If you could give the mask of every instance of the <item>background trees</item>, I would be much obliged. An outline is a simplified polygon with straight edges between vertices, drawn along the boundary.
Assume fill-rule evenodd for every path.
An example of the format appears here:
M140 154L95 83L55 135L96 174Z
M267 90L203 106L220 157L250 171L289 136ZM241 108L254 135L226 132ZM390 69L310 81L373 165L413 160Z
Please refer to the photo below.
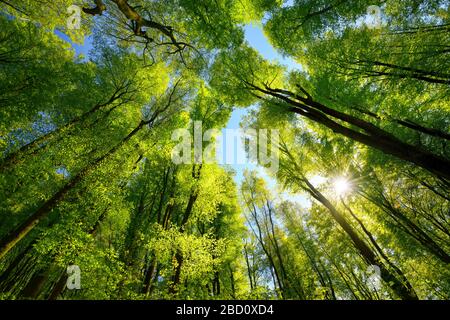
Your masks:
M75 2L82 9L80 29L67 27L69 1L0 1L0 291L3 298L58 299L247 299L449 299L449 134L448 101L449 86L447 1L382 1L376 3L361 1L130 1L108 0ZM234 107L252 107L242 124L243 128L279 129L280 169L267 173L277 186L271 185L255 172L248 171L240 181L231 167L202 163L180 164L172 163L173 131L182 127L193 133L195 121L201 121L204 130L225 128ZM243 24L259 22L274 47L300 64L298 70L289 70L273 61L267 61L244 41ZM82 271L82 290L67 290L67 265L78 265ZM76 56L72 46L87 39L91 43L89 56ZM368 12L369 5L378 5L381 13L375 22Z

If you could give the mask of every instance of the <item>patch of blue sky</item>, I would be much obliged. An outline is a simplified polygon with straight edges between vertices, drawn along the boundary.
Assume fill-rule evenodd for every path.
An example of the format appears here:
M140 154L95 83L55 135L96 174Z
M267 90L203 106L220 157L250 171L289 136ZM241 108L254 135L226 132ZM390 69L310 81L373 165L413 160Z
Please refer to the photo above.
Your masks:
M61 175L65 178L69 178L70 177L70 173L66 167L64 166L61 166L57 167L55 171L56 171L57 174Z
M38 115L35 120L28 129L18 128L11 131L7 135L3 140L7 141L8 145L4 151L4 155L9 153L12 149L16 149L31 142L40 137L56 129L56 125L52 121L52 119L50 115L44 112L38 112Z
M264 33L260 24L248 24L244 26L245 38L249 45L256 50L266 59L273 62L277 62L287 67L288 70L302 70L302 66L289 57L284 56L277 51L270 43L268 39Z
M82 57L82 61L87 61L89 57L89 51L91 50L92 46L92 38L89 36L85 37L84 40L83 44L79 44L72 42L72 41L67 35L62 32L58 30L55 30L55 34L60 38L70 44L72 48L75 52L76 57Z
M240 123L243 117L247 115L250 109L236 108L232 113L230 118L225 129L222 130L222 137L224 137L224 142L227 143L226 138L226 129L233 129L235 130L240 128ZM239 183L244 179L244 170L257 170L258 166L252 163L247 163L243 164L231 164L232 169L236 172L235 181ZM232 150L222 147L222 159L218 159L219 162L224 160L227 155L227 150L232 152L234 157L238 154L245 154L245 150L241 146L241 145L233 141L233 148ZM227 142L232 142L231 140ZM220 157L220 155L217 156Z
M294 0L285 0L287 1L283 1L282 7L289 7L294 5Z
M255 24L249 24L244 26L245 35L246 41L266 59L273 62L277 62L285 66L288 71L293 70L302 70L302 66L290 58L282 55L272 46L263 31L261 25ZM305 196L301 194L293 194L283 191L281 187L273 177L269 175L263 167L253 163L247 163L243 164L235 164L231 167L236 171L235 180L238 185L242 183L245 170L252 171L256 171L259 176L265 180L268 187L275 195L277 195L278 200L287 200L298 203L304 207L309 207L311 204L309 199ZM238 129L242 120L254 106L244 109L237 108L233 111L226 128L229 129ZM241 149L233 150L234 153L245 153L243 144L239 144L235 147ZM289 3L285 3L285 5L289 5Z

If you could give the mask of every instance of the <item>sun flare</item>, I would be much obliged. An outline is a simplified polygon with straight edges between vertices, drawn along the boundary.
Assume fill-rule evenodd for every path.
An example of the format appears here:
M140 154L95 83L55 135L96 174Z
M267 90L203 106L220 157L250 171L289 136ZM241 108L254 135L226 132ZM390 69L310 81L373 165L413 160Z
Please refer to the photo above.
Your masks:
M333 183L334 189L337 195L343 195L349 192L351 188L351 186L350 182L346 179L341 177L342 178L339 178L335 179Z

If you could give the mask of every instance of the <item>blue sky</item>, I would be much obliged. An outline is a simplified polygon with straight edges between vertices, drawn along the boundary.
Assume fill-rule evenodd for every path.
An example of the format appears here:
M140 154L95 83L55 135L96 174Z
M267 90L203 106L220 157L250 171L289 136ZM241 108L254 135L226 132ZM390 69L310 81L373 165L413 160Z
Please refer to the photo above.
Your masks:
M295 63L291 60L283 58L271 45L261 29L261 27L253 24L249 24L244 27L246 41L265 58L271 61L276 61L293 67ZM276 182L268 176L261 167L253 164L237 164L232 166L236 173L235 180L239 185L243 178L243 174L244 170L257 170L261 176L262 175L272 189L276 188ZM235 108L225 129L236 129L240 128L240 123L242 119L248 112L249 108L244 109L242 108ZM246 152L242 149L235 152L241 153Z
M269 42L260 26L255 24L249 24L244 27L246 41L248 42L250 46L257 50L265 59L285 65L289 70L302 68L301 66L288 57L283 57ZM256 170L262 174L272 188L275 188L275 182L267 176L261 168L251 164L245 165L234 165L233 167L236 171L236 182L241 183L243 176L243 172L245 169L252 170ZM226 127L233 129L239 128L239 124L243 116L245 116L249 109L235 109ZM244 150L239 150L236 152L244 152Z

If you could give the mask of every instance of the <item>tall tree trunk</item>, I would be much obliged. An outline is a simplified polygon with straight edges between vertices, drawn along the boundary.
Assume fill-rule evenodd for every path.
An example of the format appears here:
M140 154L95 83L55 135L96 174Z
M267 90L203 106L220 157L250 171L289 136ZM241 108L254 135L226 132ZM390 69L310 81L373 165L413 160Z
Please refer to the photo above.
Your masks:
M306 186L305 191L309 192L312 196L314 198L327 208L331 215L347 234L366 262L370 265L375 265L379 267L381 272L381 277L385 282L399 298L409 300L416 300L418 299L417 295L409 282L405 279L399 280L384 264L364 241L359 237L354 229L329 201L304 177L302 179ZM406 282L402 282L402 280L406 280Z
M21 296L26 298L37 299L40 295L45 284L48 280L50 274L59 268L55 268L54 263L50 263L50 265L37 271L33 276L27 285L23 290ZM66 270L63 269L54 286L51 290L48 296L57 298L62 291L65 287L66 282L67 278ZM91 228L88 233L88 234L92 235L96 234L100 225L104 220L109 207L107 207L101 214L94 225ZM64 278L64 285L61 289L61 282ZM55 260L55 257L52 258Z
M172 283L169 288L169 293L174 295L178 293L179 291L179 286L181 279L181 272L183 264L183 256L181 251L179 250L178 249L175 255L175 258L177 265L175 269L175 273L174 274Z
M157 267L157 261L155 256L153 256L151 260L151 262L148 268L146 269L143 284L142 293L148 296L151 290L152 285L155 278Z
M0 240L0 259L4 257L18 242L22 239L43 219L47 217L47 216L71 190L75 188L82 180L99 166L103 160L114 154L117 150L142 129L150 121L141 121L137 127L105 154L94 161L84 168L61 189L48 200L34 213L14 230Z
M0 173L18 162L26 153L34 149L43 143L48 141L57 135L64 131L68 130L72 128L77 124L87 119L91 115L101 109L101 108L111 104L115 101L122 97L127 91L120 92L127 87L119 87L113 94L110 99L106 102L101 104L99 103L81 115L75 117L67 123L50 132L45 134L41 136L29 143L24 145L17 150L11 153L5 158L0 161Z
M213 292L214 296L219 296L221 292L220 287L220 280L219 273L217 270L214 274L213 283Z
M400 281L404 283L409 283L404 273L395 265L392 262L384 252L377 242L372 234L365 226L362 222L356 215L350 207L341 199L341 201L344 206L351 215L357 222L369 240L370 242L378 253L384 260L395 272Z
M395 226L410 236L418 242L424 248L429 252L445 263L450 263L450 256L427 234L422 228L412 221L398 209L397 209L386 199L384 195L380 195L381 198L375 197L365 192L361 192L364 198L365 198L376 205L389 215L395 223L394 226Z
M249 257L247 249L247 245L245 244L243 248L247 269L248 279L249 277L250 288L251 292L253 292L256 286L256 283L255 285L253 284L252 269L250 264Z
M198 165L194 164L192 170L192 177L194 181L194 185L191 190L187 206L182 217L182 220L179 227L179 231L182 233L185 232L185 227L188 222L193 210L194 205L198 197L198 187L196 184L200 178L202 168L202 164ZM179 286L181 278L181 271L184 260L183 255L179 247L176 252L175 257L177 265L175 269L175 273L173 278L173 282L168 291L172 294L176 294L179 290Z
M286 90L281 89L261 88L247 82L248 88L279 99L287 103L291 106L288 110L298 114L325 126L333 131L353 140L374 148L384 153L415 164L425 169L439 177L446 180L450 180L450 161L414 146L401 141L388 132L381 129L369 122L330 108L316 101L303 89L300 90L308 96L306 98ZM331 119L330 117L340 120L349 125L359 128L362 132L353 129L345 126Z
M257 238L259 242L264 253L269 261L270 267L277 284L280 290L281 297L284 298L284 285L282 281L282 276L281 278L280 273L276 265L272 254L267 246L264 241L261 225L260 224L257 215L257 211L255 206L252 202L253 208L253 215L255 223L257 227L258 233L254 233Z
M231 297L232 299L236 299L235 281L233 269L232 270L231 264L228 264L228 266L230 273L230 277L231 293Z

